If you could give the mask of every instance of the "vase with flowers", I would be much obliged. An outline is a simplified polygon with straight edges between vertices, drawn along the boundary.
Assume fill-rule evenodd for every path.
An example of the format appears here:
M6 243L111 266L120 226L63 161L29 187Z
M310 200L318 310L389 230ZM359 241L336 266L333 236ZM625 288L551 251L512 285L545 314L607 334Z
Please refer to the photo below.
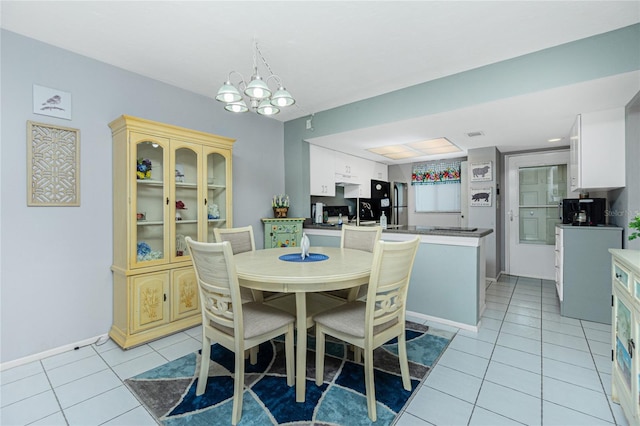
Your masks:
M289 196L285 194L280 194L278 195L274 195L272 199L272 206L274 213L274 218L286 218L288 213L288 209L290 205Z
M149 159L138 158L137 163L137 170L136 174L138 179L151 179L152 161Z

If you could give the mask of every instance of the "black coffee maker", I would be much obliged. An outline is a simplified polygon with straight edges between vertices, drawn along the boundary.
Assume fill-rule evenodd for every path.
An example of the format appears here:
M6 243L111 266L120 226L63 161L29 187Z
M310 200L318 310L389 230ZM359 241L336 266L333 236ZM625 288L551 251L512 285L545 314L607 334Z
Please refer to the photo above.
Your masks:
M606 224L606 198L583 198L581 199L563 199L561 206L562 207L561 218L563 224L571 224L575 226L596 226Z

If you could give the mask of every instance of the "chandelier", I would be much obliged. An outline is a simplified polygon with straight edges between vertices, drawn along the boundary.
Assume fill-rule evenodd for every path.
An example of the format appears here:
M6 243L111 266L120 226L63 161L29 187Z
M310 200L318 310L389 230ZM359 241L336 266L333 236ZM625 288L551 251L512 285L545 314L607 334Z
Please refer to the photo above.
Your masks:
M246 112L250 109L262 115L274 115L280 112L280 108L293 105L296 101L284 87L281 78L273 73L258 47L257 41L254 40L253 71L249 84L246 83L242 74L234 70L230 72L227 80L220 88L215 99L225 103L225 110L232 112ZM258 71L258 57L269 73L268 77L263 79ZM267 84L271 79L275 80L278 88L274 93ZM231 81L233 74L237 74L241 79L234 85ZM248 106L239 89L241 89L248 100Z

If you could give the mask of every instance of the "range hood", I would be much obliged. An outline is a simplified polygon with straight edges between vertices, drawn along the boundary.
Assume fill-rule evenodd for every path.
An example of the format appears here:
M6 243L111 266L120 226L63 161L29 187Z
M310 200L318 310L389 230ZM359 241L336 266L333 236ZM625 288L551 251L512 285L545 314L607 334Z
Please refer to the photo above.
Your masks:
M335 185L340 187L351 186L360 186L360 183L352 182L346 182L342 181L340 182L335 182Z
M341 186L341 187L349 185L360 185L360 184L356 176L347 175L339 173L335 173L335 185L337 186Z

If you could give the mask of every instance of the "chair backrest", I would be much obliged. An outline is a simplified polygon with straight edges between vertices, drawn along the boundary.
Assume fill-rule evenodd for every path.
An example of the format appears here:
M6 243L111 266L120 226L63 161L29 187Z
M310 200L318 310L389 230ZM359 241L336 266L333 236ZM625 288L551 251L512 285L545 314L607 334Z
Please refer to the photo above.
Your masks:
M218 228L214 228L214 234L216 242L229 241L231 245L233 254L241 253L249 251L255 251L255 243L252 225L248 225L250 226L224 229Z
M406 307L406 298L413 265L420 242L420 237L416 236L413 240L402 242L396 242L378 241L374 250L372 269L368 289L365 322L367 332L371 333L375 326L397 320L404 323Z
M243 336L242 311L242 304L239 285L230 242L212 243L205 243L195 241L186 236L185 240L189 248L199 288L203 320L203 325L208 325L210 320L216 328L229 328L228 333Z
M364 251L373 252L376 244L380 239L382 230L381 226L360 226L344 225L343 223L341 234L341 247L355 249Z

